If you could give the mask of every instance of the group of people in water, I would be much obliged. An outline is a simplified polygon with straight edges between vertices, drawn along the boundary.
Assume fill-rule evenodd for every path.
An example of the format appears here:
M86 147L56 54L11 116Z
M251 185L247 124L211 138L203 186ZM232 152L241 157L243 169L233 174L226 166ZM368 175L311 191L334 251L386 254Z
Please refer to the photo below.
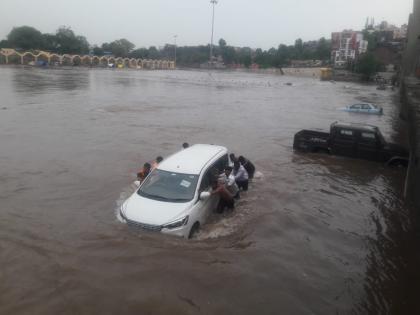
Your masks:
M229 155L230 161L230 165L226 166L224 170L219 174L218 170L216 170L216 176L212 182L212 190L211 194L219 194L220 200L217 209L217 213L222 213L226 208L232 210L234 209L235 201L240 198L240 191L247 191L248 187L249 181L253 179L255 172L255 165L243 156L236 157L233 153Z
M243 156L236 157L232 152L229 156L230 162L223 170L213 169L213 173L210 182L212 187L211 194L214 195L218 194L221 198L217 207L217 213L222 213L226 208L232 210L234 209L235 201L240 198L240 191L248 191L249 181L254 178L255 170L254 164ZM142 170L137 173L137 180L141 183L149 174L152 171L163 161L163 157L159 156L151 163L144 163ZM188 142L182 144L183 149L187 149L189 146Z
M144 163L143 167L140 172L137 173L137 180L141 183L149 174L149 173L159 165L159 163L163 161L163 157L159 156L151 163L148 162Z

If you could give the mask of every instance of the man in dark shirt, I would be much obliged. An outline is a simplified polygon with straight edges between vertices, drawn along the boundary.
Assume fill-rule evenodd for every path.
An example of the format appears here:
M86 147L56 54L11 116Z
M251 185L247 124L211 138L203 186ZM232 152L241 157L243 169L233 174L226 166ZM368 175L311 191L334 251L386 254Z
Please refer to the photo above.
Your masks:
M254 177L255 170L255 168L254 164L249 161L249 160L242 156L239 156L238 160L241 164L246 170L248 174L250 180L251 179Z

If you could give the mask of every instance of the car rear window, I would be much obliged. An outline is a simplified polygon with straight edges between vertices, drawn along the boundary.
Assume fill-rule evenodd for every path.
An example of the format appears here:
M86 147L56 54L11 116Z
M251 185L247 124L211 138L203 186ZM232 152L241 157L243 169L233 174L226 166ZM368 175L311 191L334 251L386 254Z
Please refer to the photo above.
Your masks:
M340 135L347 136L353 136L353 131L351 130L342 129L341 131L340 129Z
M367 132L363 132L361 133L361 137L364 141L365 140L371 141L376 139L375 134L373 133Z

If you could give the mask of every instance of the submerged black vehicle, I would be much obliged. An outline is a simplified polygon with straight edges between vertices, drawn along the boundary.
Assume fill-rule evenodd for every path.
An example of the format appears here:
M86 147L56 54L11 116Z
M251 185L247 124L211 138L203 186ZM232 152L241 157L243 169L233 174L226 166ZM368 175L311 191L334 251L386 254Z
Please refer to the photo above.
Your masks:
M331 154L382 162L388 165L398 165L407 166L409 154L405 148L399 145L386 142L378 127L369 125L346 123L342 123L334 122L330 128L330 133L310 130L302 130L295 134L293 148L296 150L304 152L325 152Z

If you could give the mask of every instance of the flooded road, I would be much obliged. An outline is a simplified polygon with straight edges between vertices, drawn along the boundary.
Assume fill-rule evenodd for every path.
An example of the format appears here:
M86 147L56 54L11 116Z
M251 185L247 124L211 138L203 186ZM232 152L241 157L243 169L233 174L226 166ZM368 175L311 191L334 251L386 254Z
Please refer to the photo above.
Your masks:
M292 146L294 132L304 128L326 129L335 120L367 123L379 126L387 139L398 140L398 113L393 92L349 83L333 83L303 78L241 73L177 71L119 71L115 70L0 68L0 314L399 314L408 314L417 309L413 280L419 278L413 252L419 248L410 218L410 210L402 201L404 170L384 168L381 164L325 155L293 153ZM241 199L234 214L215 218L191 241L136 231L119 222L116 215L117 206L132 191L130 186L141 164L159 155L166 156L180 149L183 142L220 144L228 147L231 152L248 157L261 173ZM336 109L357 101L369 101L384 106L384 116L349 114Z

